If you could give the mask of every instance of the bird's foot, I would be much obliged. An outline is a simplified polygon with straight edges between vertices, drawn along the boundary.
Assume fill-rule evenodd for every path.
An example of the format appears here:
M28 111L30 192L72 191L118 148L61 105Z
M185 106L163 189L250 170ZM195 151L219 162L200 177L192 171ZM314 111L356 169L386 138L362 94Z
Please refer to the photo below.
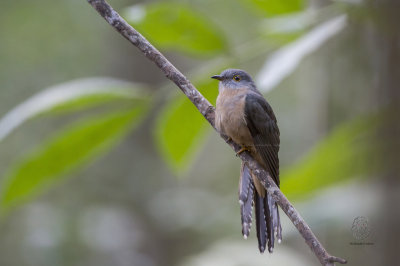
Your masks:
M247 147L245 146L241 146L243 147L236 153L236 157L237 156L243 152L245 151L249 151L251 150Z

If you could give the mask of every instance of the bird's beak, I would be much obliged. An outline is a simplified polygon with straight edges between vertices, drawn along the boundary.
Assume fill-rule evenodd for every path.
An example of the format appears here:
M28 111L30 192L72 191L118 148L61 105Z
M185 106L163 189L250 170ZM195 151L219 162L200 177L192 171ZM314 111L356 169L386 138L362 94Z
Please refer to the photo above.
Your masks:
M223 77L219 75L215 75L210 78L216 79L220 81L224 78Z

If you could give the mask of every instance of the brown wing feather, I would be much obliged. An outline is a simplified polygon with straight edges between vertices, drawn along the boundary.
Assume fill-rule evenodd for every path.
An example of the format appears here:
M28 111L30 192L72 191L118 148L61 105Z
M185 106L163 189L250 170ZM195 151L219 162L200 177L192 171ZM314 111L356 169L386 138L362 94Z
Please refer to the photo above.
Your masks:
M279 160L278 156L280 140L278 135L280 135L275 116L270 106L262 96L254 93L255 94L247 94L245 101L245 114L246 122L253 139L253 142L257 151L263 160L265 167L270 173L276 184L279 186Z

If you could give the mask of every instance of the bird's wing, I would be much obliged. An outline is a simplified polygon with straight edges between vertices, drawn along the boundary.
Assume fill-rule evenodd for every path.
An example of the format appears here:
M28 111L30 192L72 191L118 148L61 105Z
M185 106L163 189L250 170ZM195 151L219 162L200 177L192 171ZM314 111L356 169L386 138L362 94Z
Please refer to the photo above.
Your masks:
M278 187L279 187L279 160L278 155L280 140L280 135L276 119L271 107L265 99L260 94L253 93L246 95L245 104L245 109L244 111L247 125L253 139L253 142L264 163Z

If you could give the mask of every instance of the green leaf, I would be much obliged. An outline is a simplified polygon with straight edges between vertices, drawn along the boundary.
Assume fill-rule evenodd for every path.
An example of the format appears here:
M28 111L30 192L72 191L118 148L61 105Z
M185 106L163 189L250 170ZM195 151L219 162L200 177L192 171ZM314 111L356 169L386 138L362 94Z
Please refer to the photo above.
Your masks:
M367 176L376 173L379 169L380 164L379 162L378 147L375 142L376 131L379 124L376 116L369 116L356 119L339 127L335 130L318 144L303 158L291 167L282 171L281 176L281 187L283 192L293 197L299 197L307 195L316 190L354 177Z
M305 31L296 31L298 32L278 33L266 33L264 39L273 45L279 47L283 47L281 46L293 44L296 40L305 35Z
M163 156L171 168L177 173L188 169L206 134L210 126L204 118L189 99L183 95L179 95L178 97L167 104L160 113L156 123L156 140L157 146ZM210 102L214 102L218 94L217 83L210 79L210 81L203 82L195 85Z
M279 15L288 13L297 12L303 9L305 6L304 0L283 0L285 1L279 0L244 0L245 4L247 5L249 4L259 11L260 11L265 15Z
M104 115L79 122L59 132L51 139L40 145L35 152L33 152L17 164L13 166L11 172L6 176L1 197L1 206L4 210L15 206L52 184L53 184L66 177L66 174L110 149L119 140L123 137L125 133L139 122L141 117L145 114L145 102L133 108L132 108L105 116Z
M193 55L212 55L224 51L226 47L226 43L220 31L207 18L184 5L173 3L157 3L149 5L137 5L127 8L125 12L125 16L126 20L158 47L162 49L168 49L175 50Z
M145 91L140 85L110 78L85 78L64 83L48 88L34 95L15 107L0 119L0 141L4 140L7 136L24 123L29 120L44 114L57 114L81 110L107 103L118 102L120 107L122 101L130 104L138 99L146 97Z
M51 115L57 115L61 114L81 111L95 107L100 106L106 106L114 104L121 106L121 104L125 103L128 105L132 105L132 102L136 100L134 99L118 95L108 94L102 94L98 93L100 94L83 96L77 99L71 100L60 104L38 115L48 114Z

